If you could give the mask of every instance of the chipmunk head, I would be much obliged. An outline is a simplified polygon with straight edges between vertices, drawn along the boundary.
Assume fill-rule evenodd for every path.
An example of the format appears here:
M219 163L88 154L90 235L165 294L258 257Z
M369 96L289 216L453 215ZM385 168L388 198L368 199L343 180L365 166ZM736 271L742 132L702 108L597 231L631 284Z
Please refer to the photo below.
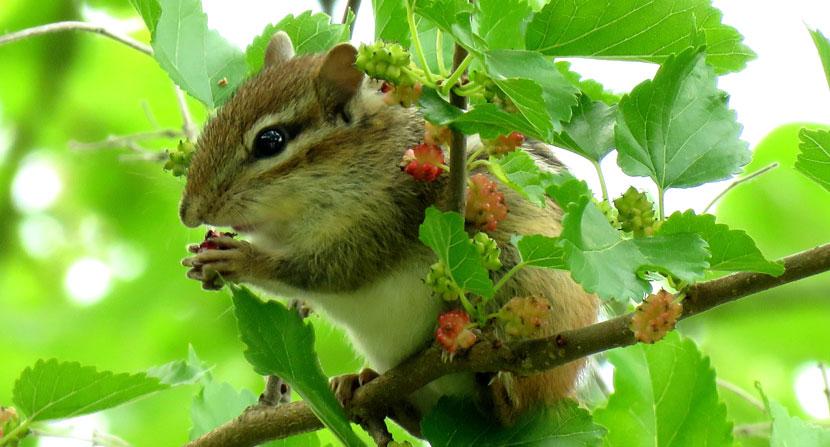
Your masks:
M220 109L204 128L191 164L180 208L181 221L190 228L203 224L232 227L241 232L286 232L279 225L313 225L314 221L333 214L324 212L335 206L365 197L370 179L364 178L373 168L365 168L380 158L370 155L389 147L389 140L401 140L394 134L396 122L405 120L391 116L406 114L384 105L378 94L364 87L364 74L354 67L356 49L348 44L341 44L322 55L294 56L291 41L285 33L278 31L271 40L265 55L265 65L260 73L240 86L233 98ZM409 142L400 142L397 158ZM389 172L394 172L395 166L393 161Z

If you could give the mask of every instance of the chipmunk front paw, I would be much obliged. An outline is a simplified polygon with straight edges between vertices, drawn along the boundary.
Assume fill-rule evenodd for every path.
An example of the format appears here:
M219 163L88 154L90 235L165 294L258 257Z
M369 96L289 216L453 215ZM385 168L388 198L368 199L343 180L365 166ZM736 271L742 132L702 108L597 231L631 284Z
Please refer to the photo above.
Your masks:
M187 277L202 282L203 289L212 290L221 289L225 281L238 282L243 281L249 277L256 266L262 266L267 257L259 252L253 245L246 241L235 239L225 236L208 239L210 243L207 248L205 243L189 245L188 250L196 255L185 258L181 261L182 265L190 268L187 273Z

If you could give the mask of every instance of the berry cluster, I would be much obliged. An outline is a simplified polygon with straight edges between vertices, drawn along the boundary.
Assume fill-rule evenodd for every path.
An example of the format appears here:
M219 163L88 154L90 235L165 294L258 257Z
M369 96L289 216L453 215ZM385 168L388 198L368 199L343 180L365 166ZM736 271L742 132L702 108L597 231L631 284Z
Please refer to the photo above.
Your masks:
M513 151L522 145L525 140L525 135L515 131L507 135L500 135L494 139L490 140L483 140L484 145L490 155L499 155L508 153Z
M662 338L675 327L675 325L682 313L682 305L678 302L674 300L674 296L666 291L661 289L658 293L649 295L638 308L631 322L631 328L637 340L646 343L654 343Z
M492 181L485 174L476 174L470 177L469 187L467 191L467 198L465 212L465 216L466 220L481 229L487 232L491 232L495 230L498 223L505 219L508 212L508 208L505 202L503 193L498 190L496 182Z
M618 212L618 217L622 230L628 232L632 232L635 237L652 236L656 230L656 222L654 208L652 202L646 197L645 193L638 191L631 186L622 196L614 200L614 204Z
M538 337L544 335L545 329L550 325L551 305L547 300L541 297L535 296L529 296L527 297L515 297L503 306L499 313L499 319L506 335L518 338Z
M401 169L418 181L433 182L442 174L445 159L441 147L433 144L421 143L407 150L404 155L401 164Z
M436 341L440 344L445 351L451 355L469 348L476 342L477 338L476 330L470 327L470 316L462 310L457 309L441 314L438 319L438 327L435 334Z
M0 438L2 438L6 432L12 429L18 425L19 417L14 407L0 407Z
M195 145L189 141L184 140L179 142L176 150L172 151L167 151L168 158L163 167L164 170L170 171L175 177L184 176L187 174L187 170L191 162L195 149Z
M379 41L370 45L361 45L358 51L355 63L356 67L366 73L371 77L377 79L385 80L397 86L410 86L414 84L415 80L408 68L411 62L409 53L400 45L396 43L387 43Z
M485 267L489 270L494 271L499 270L502 266L500 259L501 250L499 248L496 242L485 233L479 232L474 236L472 240L476 249L482 260Z
M425 282L433 291L437 296L446 301L453 301L457 300L461 293L451 276L445 264L439 261L431 266L429 272L426 277Z

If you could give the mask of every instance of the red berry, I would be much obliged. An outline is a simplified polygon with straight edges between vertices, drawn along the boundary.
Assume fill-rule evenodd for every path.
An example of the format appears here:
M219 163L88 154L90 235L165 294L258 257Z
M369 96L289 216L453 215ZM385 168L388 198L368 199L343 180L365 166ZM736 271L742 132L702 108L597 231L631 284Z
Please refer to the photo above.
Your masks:
M637 309L631 323L631 328L637 340L646 343L654 343L662 338L675 327L675 325L682 313L682 305L678 302L674 301L674 296L666 291L661 289L658 293L649 295Z
M435 334L436 341L441 345L446 352L453 354L460 350L465 350L472 346L476 341L477 337L476 333L468 327L470 323L470 318L468 314L462 310L456 309L440 315L438 319L439 324Z
M504 200L504 194L498 191L496 183L483 174L476 174L470 177L470 184L467 193L467 199L465 213L466 220L484 231L491 232L495 230L498 223L506 218L508 212L508 208Z
M220 237L229 237L233 238L237 235L235 233L227 232L219 232L214 229L209 229L206 234L204 240L199 245L198 253L203 252L207 250L211 250L220 249L219 245L213 240Z
M494 155L507 153L513 151L524 143L525 139L524 135L515 131L507 135L499 135L496 139L484 141L489 153Z
M433 144L421 143L406 151L402 161L402 169L416 180L430 182L436 180L443 171L442 166L444 163L444 156L443 152L439 146Z
M511 337L518 337L525 338L542 336L550 323L551 310L551 306L547 299L536 296L530 296L526 297L515 297L502 307L499 316L506 334Z

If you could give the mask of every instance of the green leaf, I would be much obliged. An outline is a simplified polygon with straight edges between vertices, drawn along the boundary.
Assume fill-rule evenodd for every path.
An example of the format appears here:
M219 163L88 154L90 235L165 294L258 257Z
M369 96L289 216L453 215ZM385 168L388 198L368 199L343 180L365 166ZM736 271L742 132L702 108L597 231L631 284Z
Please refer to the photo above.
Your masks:
M524 37L526 28L529 21L531 12L530 5L524 0L479 0L474 3L478 10L475 16L477 23L476 31L481 37L490 49L524 49Z
M480 413L473 403L458 399L442 398L434 409L421 422L423 435L433 447L470 447L537 446L584 447L601 445L604 432L603 428L594 423L589 413L570 400L564 400L551 407L529 413L520 419L512 426L506 427Z
M388 42L397 42L405 48L410 47L410 34L407 19L407 10L405 2L411 0L372 0L372 6L375 18L375 40L382 40Z
M194 440L225 423L230 421L242 414L247 407L257 404L257 397L251 392L245 389L237 391L229 383L220 383L208 382L192 400L191 409L191 416L192 426L189 433L189 440ZM320 445L319 439L315 432L310 432L284 439L263 444L264 447L315 447Z
M567 269L564 258L564 252L559 239L541 235L528 235L524 236L515 236L511 239L511 243L518 248L521 258L521 263L530 266L557 269Z
M202 12L200 0L160 0L161 12L152 42L155 59L177 85L210 108L221 106L244 80L247 74L247 68L244 54L214 31L207 28L207 16Z
M772 425L770 441L770 447L825 447L830 446L830 431L826 428L811 424L806 421L796 417L790 416L786 408L777 402L773 401L767 401L767 405L772 419Z
M437 91L428 87L424 87L418 102L425 119L437 125L446 126L450 124L463 114L463 111L452 105L441 97Z
M50 360L38 360L34 366L26 368L15 383L13 394L13 400L19 410L23 411L31 421L73 417L92 413L117 406L143 396L169 387L155 378L147 377L145 373L131 374L117 374L107 371L98 372L95 367L85 367L75 362L60 362L54 358Z
M336 45L349 40L349 24L355 19L352 15L346 24L332 24L329 16L323 13L313 13L309 10L295 17L291 14L287 15L279 23L266 26L262 33L253 40L246 50L246 61L250 73L256 73L260 71L263 65L265 52L272 35L278 31L284 31L291 39L296 54L300 55L320 53L324 52Z
M614 379L614 393L610 396L607 406L594 412L595 420L608 429L605 445L609 447L650 446L658 447L703 446L732 446L732 423L727 420L725 406L719 401L715 380L715 374L707 358L703 356L691 340L683 338L676 332L671 332L661 341L653 345L639 344L622 349L610 351L607 356L615 368Z
M439 260L447 266L453 279L459 287L468 292L488 298L492 298L495 292L493 284L479 254L464 228L464 218L456 212L442 212L433 206L426 210L425 219L419 230L419 237L421 241L435 252Z
M204 380L211 380L210 369L197 355L192 345L189 345L188 359L174 361L148 369L147 376L157 378L161 383L173 386L197 383Z
M593 198L593 194L585 181L577 179L566 171L551 178L552 184L547 187L546 194L554 200L561 209L567 210L571 204L580 204L584 201L588 201Z
M456 118L452 126L468 135L478 133L482 138L491 139L501 135L505 135L514 131L518 131L526 136L533 136L542 139L546 137L539 134L538 130L533 126L521 115L504 111L503 109L496 105L487 103L476 106L471 110Z
M570 69L571 63L567 61L556 61L555 64L557 68L564 77L586 95L592 99L599 100L609 105L614 105L620 102L621 96L615 93L605 89L605 87L597 81L592 79L582 79L582 75Z
M528 27L526 38L527 49L540 51L546 55L561 57L588 57L604 59L634 60L660 63L691 46L705 45L708 49L707 61L720 73L739 71L756 55L742 43L742 37L734 28L721 24L721 12L711 6L711 0L616 0L611 2L604 0L575 0L567 2L558 1L550 3L534 16Z
M161 15L161 7L159 4L158 0L130 0L130 2L134 8L139 14L152 35L155 31L155 29Z
M690 283L702 277L708 265L707 260L709 255L705 241L695 234L683 233L650 238L624 239L619 231L613 228L599 209L590 200L584 199L569 206L563 222L563 231L561 237L564 241L565 259L572 276L588 292L595 293L604 299L638 300L651 291L651 285L644 277L645 272L658 272L665 275L671 275Z
M563 131L555 136L554 142L558 146L576 153L592 161L599 162L614 148L614 129L617 113L617 106L609 106L599 101L592 101L588 96L583 94L579 97L579 102L573 109L573 115L569 123L564 124Z
M438 64L438 57L442 57L445 72L451 70L454 50L454 43L452 38L446 37L442 34L441 44L441 48L438 48L438 33L444 33L432 22L422 17L416 17L415 20L421 46L430 69L434 73L440 73L440 67ZM414 46L410 46L410 54L415 55L415 51Z
M715 73L705 62L703 53L690 49L674 57L670 57L659 70L654 79L643 82L620 101L616 131L616 143L619 154L618 163L627 174L635 176L650 176L661 190L675 187L690 187L730 177L749 161L750 155L747 144L738 138L742 128L736 121L735 113L728 108L724 94L717 89Z
M756 246L752 238L743 231L730 229L727 225L715 223L715 216L707 214L697 216L691 209L683 213L677 212L671 215L661 226L656 235L661 235L685 233L694 233L699 235L707 242L711 256L709 262L711 270L734 272L741 272L746 271L764 273L777 276L784 272L784 267L779 263L767 260Z
M830 192L830 131L801 129L799 133L799 138L800 142L799 147L800 151L795 165L796 169L822 186Z
M830 40L826 37L818 30L810 30L811 35L818 51L824 70L828 85L830 85Z
M304 322L296 312L275 301L263 302L245 287L230 285L241 339L246 345L245 356L257 373L264 376L276 375L289 384L308 404L317 417L347 446L364 446L362 442L352 430L346 415L330 389L327 377L323 373L317 356L314 350L314 332L310 323Z
M503 183L521 194L524 198L541 207L545 206L546 195L545 191L552 181L552 174L541 171L529 154L523 150L517 149L507 154L497 157L490 157L489 168L492 174Z
M516 50L493 50L484 53L485 66L488 74L493 81L512 101L526 119L538 130L537 134L546 142L553 142L553 131L561 129L560 121L570 121L572 113L571 108L577 104L577 89L562 75L553 62L537 52Z
M474 8L467 0L419 0L414 2L415 12L422 17L428 20L444 32L452 36L458 43L469 51L478 53L484 44L479 37L473 34L471 20Z

